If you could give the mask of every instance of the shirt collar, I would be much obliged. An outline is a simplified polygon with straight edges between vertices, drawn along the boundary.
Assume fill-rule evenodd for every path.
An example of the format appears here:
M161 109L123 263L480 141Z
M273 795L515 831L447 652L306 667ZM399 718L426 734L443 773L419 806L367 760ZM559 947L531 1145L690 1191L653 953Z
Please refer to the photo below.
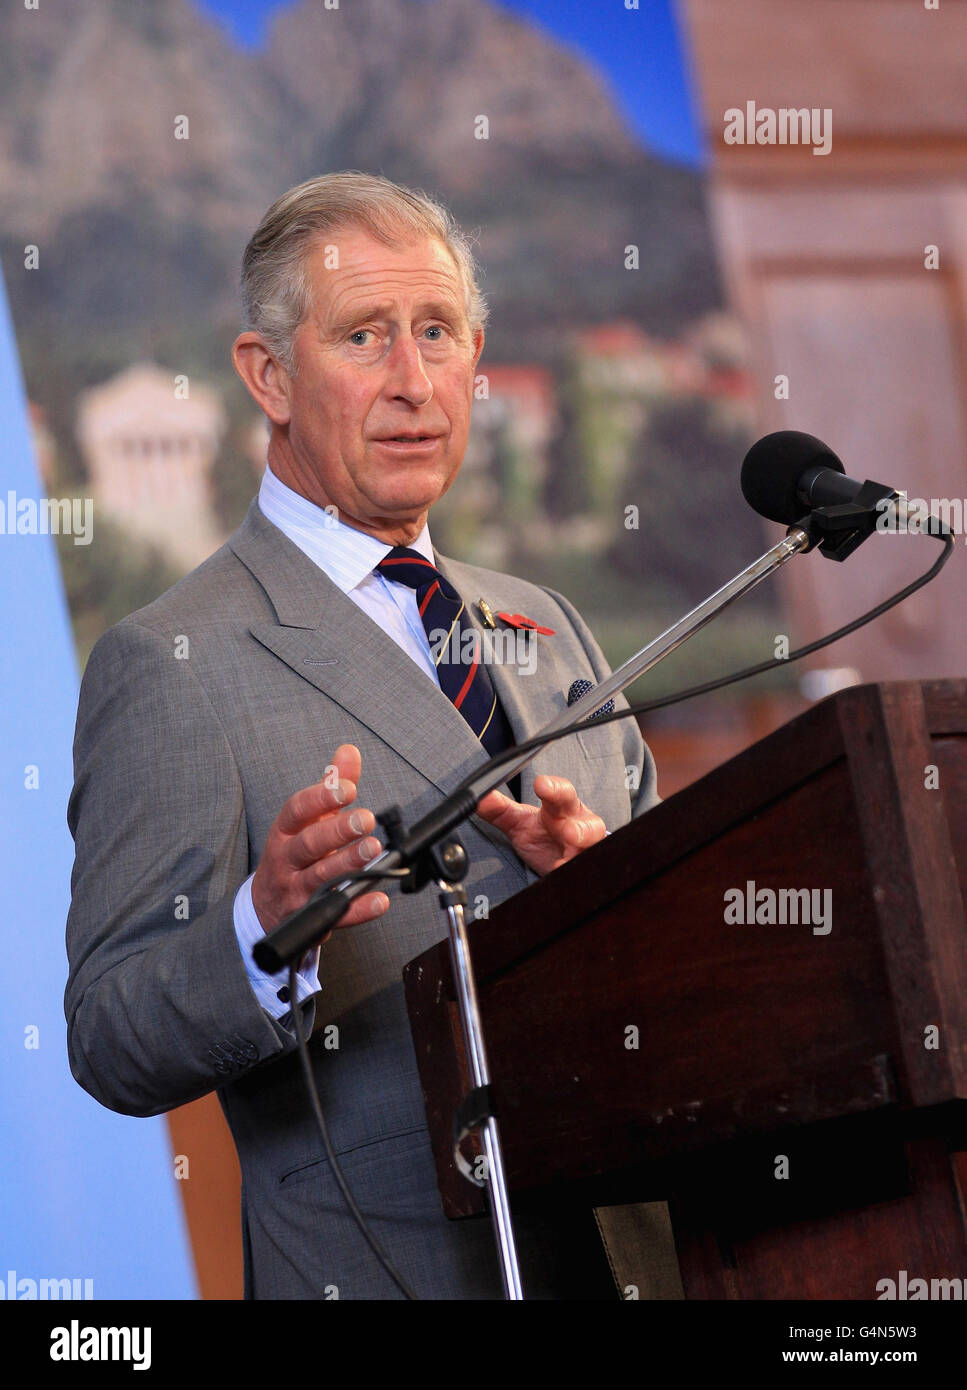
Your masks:
M263 514L327 574L344 593L348 593L366 578L393 547L389 544L352 527L284 484L266 464L258 496L259 507ZM409 546L435 565L428 523Z

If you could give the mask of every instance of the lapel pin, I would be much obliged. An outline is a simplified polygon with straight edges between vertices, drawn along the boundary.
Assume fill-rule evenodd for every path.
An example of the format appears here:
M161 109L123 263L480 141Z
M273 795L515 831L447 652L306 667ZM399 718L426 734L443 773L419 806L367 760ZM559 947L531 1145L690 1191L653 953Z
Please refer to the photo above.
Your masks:
M492 611L489 605L483 597L478 599L478 607L482 616L485 627L492 629L496 629L496 622Z
M516 629L534 631L543 635L555 635L555 630L538 625L535 621L519 613L510 614L505 612L498 612L496 616Z

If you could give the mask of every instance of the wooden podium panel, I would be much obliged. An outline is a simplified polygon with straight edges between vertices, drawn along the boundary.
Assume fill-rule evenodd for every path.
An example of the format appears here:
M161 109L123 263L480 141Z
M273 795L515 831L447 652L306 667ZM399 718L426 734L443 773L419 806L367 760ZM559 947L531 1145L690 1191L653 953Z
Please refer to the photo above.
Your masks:
M469 929L511 1192L596 1204L669 1199L688 1296L767 1296L769 1239L788 1261L789 1231L811 1221L818 1234L830 1214L879 1208L876 1267L891 1251L888 1233L916 1255L920 1190L943 1214L944 1260L967 1274L956 1152L967 1147L967 682L909 683L851 688L820 704L497 909ZM459 1175L452 1161L452 1110L468 1084L445 941L405 968L407 996L445 1211L454 1218L482 1210L481 1194ZM748 1283L736 1276L735 1249L751 1250ZM770 907L797 920L763 921Z

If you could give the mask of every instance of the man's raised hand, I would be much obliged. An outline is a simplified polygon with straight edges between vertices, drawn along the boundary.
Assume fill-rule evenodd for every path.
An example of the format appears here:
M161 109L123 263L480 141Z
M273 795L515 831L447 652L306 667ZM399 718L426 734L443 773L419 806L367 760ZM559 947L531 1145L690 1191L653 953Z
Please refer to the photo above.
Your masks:
M518 803L497 790L490 791L479 803L477 813L505 834L519 857L539 875L546 874L605 837L607 831L603 820L581 802L571 782L566 779L542 774L535 778L534 790L542 802L540 807Z
M341 744L331 760L339 781L330 776L293 794L282 807L267 836L264 851L252 881L252 902L262 927L268 933L309 900L322 883L346 878L364 868L383 848L372 834L376 818L370 810L350 807L357 794L357 785L361 772L361 755L357 746ZM386 893L375 891L358 897L337 925L341 928L356 925L383 915L390 905Z

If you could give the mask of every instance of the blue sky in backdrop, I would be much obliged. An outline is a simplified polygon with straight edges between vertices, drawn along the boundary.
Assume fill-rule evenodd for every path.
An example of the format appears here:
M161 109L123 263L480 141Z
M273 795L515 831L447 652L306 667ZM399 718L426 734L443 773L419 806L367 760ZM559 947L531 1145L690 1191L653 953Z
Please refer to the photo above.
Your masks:
M501 0L502 7L525 17L566 44L577 49L606 76L629 125L647 147L666 157L694 165L701 164L700 134L688 84L681 32L676 17L674 0L640 0L639 10L627 10L622 0ZM236 38L247 47L258 47L265 41L272 14L291 5L293 0L195 0L199 9L219 18ZM445 3L445 0L423 0L423 3Z

